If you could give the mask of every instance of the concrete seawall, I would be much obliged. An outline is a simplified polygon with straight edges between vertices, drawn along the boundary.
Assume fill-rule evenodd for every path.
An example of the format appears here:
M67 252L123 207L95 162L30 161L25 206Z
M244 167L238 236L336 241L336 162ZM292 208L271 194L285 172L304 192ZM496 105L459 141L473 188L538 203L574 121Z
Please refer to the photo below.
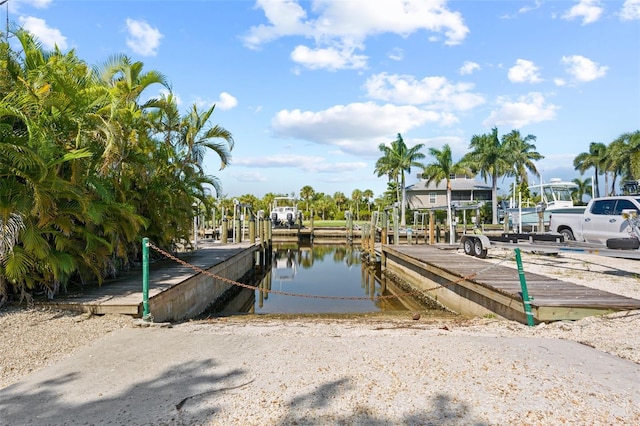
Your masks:
M204 273L198 273L191 277L150 298L149 305L154 322L178 321L194 317L203 312L207 307L213 303L234 284L213 277ZM246 249L205 270L214 275L234 281L238 280L254 267L258 245Z

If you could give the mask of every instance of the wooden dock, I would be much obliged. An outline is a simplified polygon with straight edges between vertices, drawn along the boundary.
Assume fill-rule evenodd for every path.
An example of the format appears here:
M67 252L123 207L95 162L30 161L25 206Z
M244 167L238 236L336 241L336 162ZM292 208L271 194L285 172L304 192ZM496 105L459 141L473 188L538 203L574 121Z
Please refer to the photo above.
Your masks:
M156 322L184 319L199 314L217 297L229 288L230 284L212 278L180 264L167 258L151 263L149 270L149 303L151 314ZM58 295L54 300L39 299L34 302L39 306L49 306L66 310L99 314L122 314L142 317L142 271L139 266L117 279L109 280L100 286L94 285L72 290L67 294ZM203 243L201 248L195 251L180 254L178 257L188 263L218 276L236 281L252 268L255 262L254 253L259 249L259 244L246 241L227 245L208 243Z
M494 265L484 260L454 252L452 247L447 250L425 245L385 245L378 246L387 263L382 267L405 280L418 289L429 290L427 293L445 306L463 315L481 316L493 314L520 322L527 323L521 295L521 285L517 270L503 265ZM600 290L527 272L525 264L525 276L534 318L537 323L561 320L576 320L589 316L605 314L619 311L640 309L640 300L630 298Z
M350 232L344 227L328 227L318 228L304 227L300 228L296 227L288 228L278 227L280 228L273 228L271 236L274 243L285 242L283 243L298 242L304 244L314 243L323 244L343 244L352 241L360 241L362 234L361 230L354 230Z

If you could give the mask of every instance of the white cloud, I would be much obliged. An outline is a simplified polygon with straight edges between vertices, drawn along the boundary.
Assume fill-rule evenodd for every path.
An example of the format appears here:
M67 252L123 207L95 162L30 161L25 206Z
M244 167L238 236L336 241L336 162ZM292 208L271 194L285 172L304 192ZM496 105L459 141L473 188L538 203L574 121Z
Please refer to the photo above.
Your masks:
M596 22L601 16L604 9L600 5L600 0L579 0L577 5L576 4L561 17L566 20L572 20L578 18L582 18L582 26Z
M311 32L307 25L307 21L302 22L306 17L306 11L294 0L257 0L255 8L262 8L270 25L262 25L251 27L248 35L244 37L245 45L250 48L256 48L263 44L284 36L300 35L307 36L311 36Z
M475 85L468 83L451 83L444 77L426 77L418 81L412 76L381 73L369 77L365 84L368 97L379 100L414 105L428 105L435 108L459 110L468 110L484 103L484 98L480 95L470 92Z
M437 0L426 2L422 0L386 0L382 2L372 2L368 0L315 0L311 2L308 11L297 0L258 0L256 7L263 10L268 23L252 27L244 38L245 45L250 48L257 48L280 37L301 36L314 40L315 47L298 46L291 56L304 64L309 64L318 68L327 63L329 68L334 69L341 64L351 68L364 66L359 62L367 60L365 56L353 56L353 48L362 49L368 36L385 33L394 33L404 37L418 31L425 30L438 35L437 39L444 36L444 43L448 45L460 44L466 37L469 31L459 13L448 9L446 0ZM343 60L351 57L358 60ZM333 60L325 56L334 56Z
M324 173L338 173L351 172L369 167L367 163L359 161L355 162L338 162L334 163L328 162L324 157L318 156L308 156L292 154L278 154L278 155L255 157L245 157L233 163L236 166L263 168L296 168L305 172Z
M408 146L413 146L419 143L423 144L427 148L432 148L441 149L446 144L450 146L455 161L457 157L458 159L468 152L469 141L461 136L438 136L438 137L422 139L404 139ZM427 163L429 160L423 162Z
M238 104L237 98L233 96L226 92L221 92L219 101L215 102L218 108L222 110L228 110L233 108L237 106Z
M539 75L539 70L537 66L531 61L526 60L522 59L517 59L516 64L508 70L508 77L511 82L520 83L526 82L531 83L537 83L543 81Z
M556 117L557 106L546 103L543 95L536 92L532 92L527 95L521 96L517 101L512 101L505 97L501 97L497 99L499 109L491 112L490 116L482 124L487 127L500 126L506 126L518 129L528 124L533 123L552 120Z
M25 5L27 6L31 6L37 9L45 9L49 7L53 0L10 0L7 4L9 7L9 12L14 13L19 13L20 8Z
M229 110L237 106L238 104L237 98L230 94L226 92L221 92L218 100L204 99L197 96L194 102L197 106L201 108L208 109L215 105L217 110Z
M640 0L626 0L624 3L620 12L620 18L623 20L640 20Z
M540 0L535 0L534 4L533 6L529 6L529 5L521 7L518 11L518 13L523 14L537 9L541 7L542 3L542 1Z
M332 174L337 173L353 172L355 171L364 169L368 167L368 164L365 162L339 162L337 163L313 163L305 165L303 169L305 171L323 173L328 173Z
M236 181L243 182L267 182L268 178L259 172L257 171L248 171L243 173L237 172L232 173L233 177ZM238 163L234 161L233 165L235 166Z
M29 16L27 17L20 16L19 19L21 26L27 31L36 36L43 46L49 49L53 49L57 45L61 50L65 50L67 47L67 43L66 38L58 29L49 27L46 23L46 21L42 19Z
M577 82L588 82L605 76L608 69L606 66L600 66L595 62L583 56L577 55L570 56L562 56L562 62L566 67L565 71L573 77Z
M561 78L555 78L553 81L556 86L565 86L567 84L565 80Z
M367 56L362 55L358 55L354 53L355 48L348 48L344 47L337 49L334 47L310 49L306 46L300 45L295 48L291 54L291 58L293 61L311 69L318 69L322 68L330 70L345 69L357 69L366 67Z
M399 48L396 47L389 52L388 57L392 60L396 61L400 61L404 59L404 53L403 49Z
M393 139L398 132L402 133L427 123L437 123L444 125L457 121L451 114L428 111L412 106L379 105L372 102L367 103L354 103L346 105L338 105L319 112L295 110L283 110L277 113L271 124L272 129L278 137L300 139L323 145L338 147L344 152L360 155L375 155L379 152L377 148L381 141Z
M129 36L127 39L126 43L134 52L144 56L155 56L160 44L160 40L163 36L158 29L151 27L147 22L127 18L126 23Z
M503 19L511 19L515 17L519 14L524 14L537 9L541 7L542 5L542 1L540 0L535 0L534 4L532 5L526 5L519 8L516 14L505 14L500 17Z
M465 61L462 66L459 70L460 75L468 75L472 74L475 70L481 70L480 65L474 62L470 61Z

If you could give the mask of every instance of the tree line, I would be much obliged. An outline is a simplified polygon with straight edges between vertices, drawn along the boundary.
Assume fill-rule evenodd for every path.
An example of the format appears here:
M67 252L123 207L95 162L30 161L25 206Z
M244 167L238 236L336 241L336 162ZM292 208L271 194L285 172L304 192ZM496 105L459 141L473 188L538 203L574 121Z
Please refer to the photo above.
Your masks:
M497 210L498 195L497 186L499 179L506 177L514 177L514 183L520 192L528 193L528 172L540 178L535 162L545 157L535 150L536 135L523 135L516 129L499 137L498 129L494 127L491 132L472 136L468 147L469 151L459 161L453 161L450 146L445 144L441 149L433 148L427 149L432 161L426 164L419 161L426 157L421 151L425 146L420 143L408 149L400 133L389 145L381 144L378 148L383 154L376 163L375 171L378 176L388 175L389 180L397 184L398 191L402 190L402 196L398 194L397 199L401 200L403 212L400 220L405 220L406 194L405 173L410 173L412 167L420 168L422 178L426 180L427 184L445 181L447 190L448 222L451 223L451 177L456 175L479 176L492 187L492 223L498 223ZM640 180L640 131L624 133L608 144L592 142L589 147L589 151L577 155L573 163L574 168L582 174L593 168L596 197L600 196L598 179L598 175L604 175L606 192L615 194L615 184L618 177L624 180ZM589 188L583 179L574 179L578 185L577 197L582 198L582 194ZM608 176L612 177L610 190L608 184Z
M142 62L135 62L125 55L114 55L101 64L90 66L73 52L45 51L32 35L21 29L12 33L20 48L17 52L4 41L0 46L0 305L12 295L30 298L33 291L53 296L69 284L103 280L130 266L139 258L141 232L162 248L173 249L175 241L188 240L192 226L195 199L210 207L212 201L211 192L220 190L219 179L204 172L202 162L206 152L212 151L219 156L221 168L228 164L234 143L233 135L223 127L209 124L215 107L200 111L195 104L186 114L180 114L167 77L155 70L144 70ZM146 95L151 87L165 89L168 94L155 98Z

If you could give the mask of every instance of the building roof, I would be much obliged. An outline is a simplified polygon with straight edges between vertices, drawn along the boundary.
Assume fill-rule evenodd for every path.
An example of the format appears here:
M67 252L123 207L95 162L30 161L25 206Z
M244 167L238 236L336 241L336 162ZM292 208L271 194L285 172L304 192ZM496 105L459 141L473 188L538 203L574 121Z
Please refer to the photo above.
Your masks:
M451 185L452 191L467 191L471 190L478 191L491 191L491 186L479 181L474 178L457 177L451 180ZM428 185L426 180L419 178L418 182L406 188L407 192L430 191L446 191L446 180L443 180L437 183L433 182Z

